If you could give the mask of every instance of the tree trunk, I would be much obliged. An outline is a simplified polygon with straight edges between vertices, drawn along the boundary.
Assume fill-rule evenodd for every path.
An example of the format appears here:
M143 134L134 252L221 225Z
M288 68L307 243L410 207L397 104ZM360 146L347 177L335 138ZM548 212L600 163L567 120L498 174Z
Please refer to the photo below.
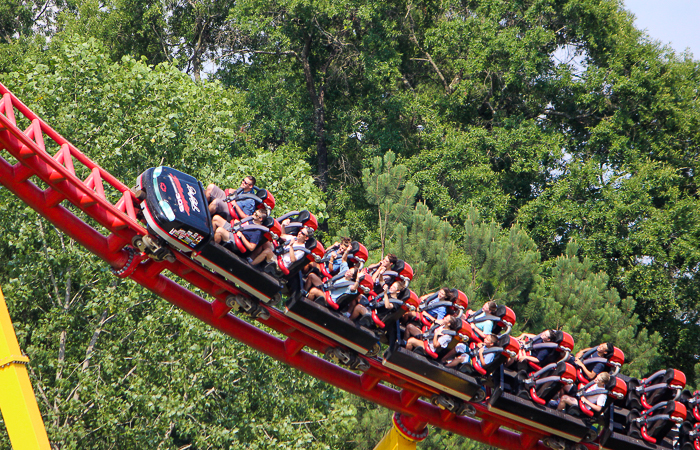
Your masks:
M321 85L320 92L318 92L309 61L309 55L313 39L313 35L309 34L306 39L304 48L299 58L303 67L307 90L312 102L314 110L313 117L314 129L317 141L316 147L317 151L317 165L319 185L325 193L328 183L328 160L325 127L325 85Z

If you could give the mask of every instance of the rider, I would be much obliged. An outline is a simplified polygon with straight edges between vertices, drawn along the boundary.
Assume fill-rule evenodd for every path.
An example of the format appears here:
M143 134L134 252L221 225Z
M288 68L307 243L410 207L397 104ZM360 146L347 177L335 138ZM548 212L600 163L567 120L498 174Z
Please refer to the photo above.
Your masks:
M221 216L228 221L231 221L233 218L230 213L226 200L227 196L224 190L213 184L209 184L205 191L205 195L209 204L209 209L212 216L217 215ZM252 215L256 207L254 199L242 199L240 200L234 200L230 202L238 214L239 220ZM253 175L248 175L242 180L240 188L235 193L250 193L255 186L256 179Z
M604 389L611 378L609 372L600 372L595 378L595 383L590 386L581 397L581 401L591 409L595 413L600 413L605 405L607 397L607 393L602 393L586 397L585 393L597 390ZM579 403L576 398L568 395L562 395L562 396L556 410L561 411L565 409L567 405L578 405Z
M597 346L596 351L592 353L584 359L585 354L593 350L593 347L587 348L580 351L574 356L571 362L581 369L585 377L589 380L593 380L600 373L607 371L607 365L603 362L596 362L590 369L586 367L585 360L592 358L603 358L608 359L614 352L614 347L612 343L609 342L603 343Z
M244 225L235 233L243 245L246 249L246 253L242 254L234 244L234 252L246 256L250 255L256 248L262 239L263 231L257 228L249 227ZM233 241L233 228L230 223L222 220L224 223L217 227L214 236L215 243L228 243ZM258 209L253 214L253 219L251 222L256 225L261 225L267 215L266 209Z

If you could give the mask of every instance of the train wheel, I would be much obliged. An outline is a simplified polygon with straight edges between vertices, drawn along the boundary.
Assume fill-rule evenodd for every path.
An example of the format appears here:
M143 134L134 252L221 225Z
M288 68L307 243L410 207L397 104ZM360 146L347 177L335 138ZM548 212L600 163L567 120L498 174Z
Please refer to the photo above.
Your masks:
M136 248L142 253L145 253L147 248L144 242L143 241L143 237L145 237L141 235L137 235L132 238L132 245Z
M344 365L349 365L352 361L354 356L349 351L339 348L331 348L325 353L326 358L333 362L338 362Z
M354 355L353 359L348 365L348 367L352 370L357 370L362 372L366 372L370 367L369 363L362 358L356 355Z
M486 393L483 389L479 389L474 395L471 400L471 402L477 402L475 403L482 402L486 397Z
M598 437L598 433L597 430L593 429L589 429L586 434L587 435L582 438L582 442L592 442Z
M475 417L476 415L476 408L472 405L468 403L464 403L462 407L459 412L459 415L463 415L471 417Z
M566 445L563 439L553 436L549 436L542 439L542 443L546 446L554 450L566 450Z
M431 401L432 404L440 408L454 413L458 413L463 408L463 403L459 400L453 397L442 394L436 394L432 396Z

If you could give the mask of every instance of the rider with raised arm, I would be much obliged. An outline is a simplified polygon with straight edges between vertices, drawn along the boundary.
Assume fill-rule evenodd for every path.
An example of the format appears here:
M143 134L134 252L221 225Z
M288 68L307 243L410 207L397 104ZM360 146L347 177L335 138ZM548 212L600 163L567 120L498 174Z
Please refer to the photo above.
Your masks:
M446 361L445 366L450 368L459 366L463 364L471 362L472 356L467 351L467 346L463 343L459 343L442 358L443 363ZM485 367L494 361L496 354L494 353L487 353L484 356L484 351L495 346L499 339L493 334L488 334L482 343L477 344L478 351L476 356L478 357L481 367Z
M580 368L584 376L589 380L593 380L600 373L608 371L607 365L603 362L596 362L590 369L586 366L585 361L590 358L609 358L614 352L614 348L613 344L608 342L609 343L603 343L597 346L584 349L576 353L571 362L579 368ZM596 351L593 353L594 347Z
M310 226L302 226L296 236L284 235L282 236L288 238L284 247L285 251L281 259L281 263L288 269L291 265L291 264L304 257L305 253L304 248L307 241L310 237L313 237L314 231ZM277 259L273 249L269 248L264 248L251 264L255 265L259 264L266 260L269 263L276 263Z

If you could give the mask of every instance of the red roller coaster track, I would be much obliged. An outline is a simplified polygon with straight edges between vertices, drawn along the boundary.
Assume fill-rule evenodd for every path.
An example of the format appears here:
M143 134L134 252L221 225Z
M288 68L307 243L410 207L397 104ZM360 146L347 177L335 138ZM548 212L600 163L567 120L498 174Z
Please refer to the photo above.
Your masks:
M190 314L247 345L310 375L387 408L477 441L508 450L546 448L539 440L546 435L541 431L516 421L493 415L483 404L473 403L476 413L474 418L459 416L440 409L420 399L436 393L435 389L385 368L378 359L367 358L370 368L361 375L340 367L303 350L308 349L323 353L337 344L326 337L292 320L274 308L269 308L270 318L260 321L288 338L280 339L230 314L225 299L232 294L242 294L234 286L176 251L174 263L144 259L127 248L134 236L148 233L136 217L136 200L128 187L97 165L39 118L0 83L0 147L8 152L17 163L8 162L7 153L0 153L0 183L69 236L109 264L118 276L128 277ZM167 270L212 296L214 300L210 302L170 279L163 273ZM104 228L99 230L87 223L62 204L66 200ZM23 132L17 125L17 121L29 124ZM36 184L39 179L47 186L44 190ZM84 173L88 176L81 180L75 173ZM119 199L113 205L107 198ZM591 450L597 446L586 444Z

